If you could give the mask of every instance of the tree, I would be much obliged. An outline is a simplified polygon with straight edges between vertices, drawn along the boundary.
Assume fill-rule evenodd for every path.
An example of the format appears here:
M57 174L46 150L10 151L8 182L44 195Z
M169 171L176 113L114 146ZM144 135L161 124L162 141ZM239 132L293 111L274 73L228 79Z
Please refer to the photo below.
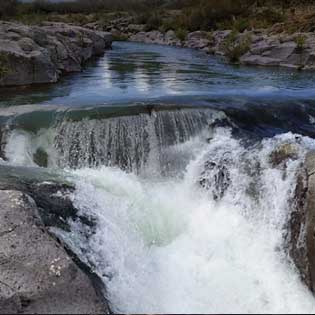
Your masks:
M0 11L0 18L5 18L13 15L16 13L18 2L17 0L1 0Z

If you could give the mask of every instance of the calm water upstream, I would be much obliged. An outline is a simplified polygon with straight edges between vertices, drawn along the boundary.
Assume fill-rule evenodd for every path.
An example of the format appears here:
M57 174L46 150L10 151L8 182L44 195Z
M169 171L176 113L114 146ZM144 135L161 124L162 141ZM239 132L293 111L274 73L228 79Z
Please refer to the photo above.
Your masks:
M309 150L315 149L315 73L272 68L242 67L227 65L218 59L193 50L129 43L114 43L113 50L106 52L105 56L89 64L83 72L67 76L57 84L27 88L0 89L0 175L27 179L31 173L41 174L44 168L74 183L76 189L72 196L73 203L83 217L93 218L94 227L87 226L79 220L70 220L71 232L58 229L52 230L60 237L92 268L106 286L106 297L115 313L177 313L315 313L315 300L302 282L287 250L290 217L299 168ZM294 157L275 165L270 156L284 144L290 144L295 150Z
M82 73L69 75L57 84L27 88L12 88L0 90L0 106L42 103L46 104L81 105L109 104L123 102L148 101L170 101L195 103L205 101L211 101L224 98L232 99L241 97L292 98L315 98L314 88L315 78L312 72L302 72L273 68L241 67L226 65L218 59L199 51L154 45L146 45L122 42L113 44L113 50L106 52L105 56L89 64Z

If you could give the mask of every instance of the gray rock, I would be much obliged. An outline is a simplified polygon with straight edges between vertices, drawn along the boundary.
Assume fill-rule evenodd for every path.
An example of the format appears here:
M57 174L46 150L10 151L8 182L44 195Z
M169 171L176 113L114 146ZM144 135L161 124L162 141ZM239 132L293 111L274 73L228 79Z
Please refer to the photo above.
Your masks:
M144 31L146 26L144 25L146 24L129 24L127 28L128 31L132 33L136 33Z
M181 41L177 38L176 33L172 30L170 30L166 32L164 38L164 42L165 40L166 45L175 46L180 46L182 45Z
M54 23L46 22L39 26L28 26L20 24L8 22L0 22L0 86L21 85L25 85L39 83L49 83L56 82L60 77L62 73L72 72L81 70L84 63L93 56L98 56L104 53L105 49L110 48L111 44L111 35L107 33L95 31L89 29L62 23Z
M252 55L251 53L247 53L239 59L242 64L250 65L269 66L276 66L280 65L280 59L278 59L270 57L266 57L259 55Z
M177 45L177 42L172 33L167 33L167 37L166 35L159 31L153 30L155 31L145 32L139 32L135 34L130 36L129 40L132 41L137 42L141 42L149 44L171 45L173 46Z
M301 278L311 291L315 292L315 221L315 151L310 151L306 156L304 163L299 174L295 194L291 216L289 224L289 231L287 239L288 245L288 249L290 256L295 264L300 273Z
M226 191L231 184L230 175L228 168L225 164L227 164L227 161L223 159L220 163L213 161L209 160L204 163L204 168L200 175L199 182L200 186L206 190L210 192L214 200L218 200L222 199Z
M197 49L203 49L207 47L211 44L213 44L214 40L210 40L209 35L207 32L200 31L196 31L196 32L189 33L187 37L187 41L185 42L185 46L190 48Z
M289 159L296 160L298 157L298 149L296 145L292 143L284 143L278 147L271 153L270 157L270 161L273 167L279 166L281 164L286 163Z
M273 47L269 50L262 52L262 55L266 57L269 57L282 60L285 60L291 56L294 52L297 46L296 43L292 42L288 42L288 43L281 44L277 46Z
M98 294L90 279L73 261L62 246L48 233L45 227L41 222L35 202L28 196L19 191L0 191L0 313L4 314L27 313L44 313L49 314L72 313L108 313L109 309L102 295Z

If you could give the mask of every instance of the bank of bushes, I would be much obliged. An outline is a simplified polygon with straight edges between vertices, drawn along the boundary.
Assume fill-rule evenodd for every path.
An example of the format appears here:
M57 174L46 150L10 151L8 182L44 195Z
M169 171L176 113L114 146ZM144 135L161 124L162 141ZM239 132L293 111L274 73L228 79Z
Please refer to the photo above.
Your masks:
M81 0L55 3L45 0L36 0L31 3L20 3L16 0L0 0L0 19L16 19L26 23L37 23L43 20L52 20L76 23L81 25L96 21L107 21L110 12L127 12L135 16L138 23L146 25L146 31L157 29L164 31L172 29L182 33L199 30L211 31L217 29L232 29L242 33L245 29L270 27L276 23L290 21L297 8L313 4L315 0L199 0ZM298 27L298 22L292 27Z

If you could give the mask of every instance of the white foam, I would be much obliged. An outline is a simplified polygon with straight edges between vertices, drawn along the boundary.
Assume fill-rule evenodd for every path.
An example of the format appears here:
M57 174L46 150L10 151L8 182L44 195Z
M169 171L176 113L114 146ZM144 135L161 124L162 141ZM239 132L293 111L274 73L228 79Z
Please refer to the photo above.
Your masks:
M287 258L282 248L283 238L283 227L288 219L288 202L294 191L296 170L300 161L289 161L285 176L283 170L270 168L269 153L280 143L296 140L294 135L288 134L264 141L261 146L247 150L224 129L219 129L215 137L189 165L184 179L166 179L160 182L153 179L143 178L112 168L84 169L73 172L77 178L77 190L73 201L83 212L97 216L97 228L88 245L73 237L76 243L87 250L87 257L95 266L96 272L103 278L108 290L108 297L115 312L128 313L304 313L315 312L315 300L300 281L297 273ZM223 154L229 155L228 165L232 183L221 201L216 202L196 184L204 160L210 155L215 161ZM247 191L252 178L244 171L255 161L259 162L259 196L252 197ZM304 155L306 147L314 146L314 140L306 138L300 140L300 158ZM74 223L73 230L82 228Z
M52 167L56 165L56 153L54 149L53 143L54 133L53 129L41 129L36 133L28 132L20 129L16 129L11 131L6 140L5 155L8 161L11 165L24 166L37 166L34 160L34 155L38 149L41 149L47 153L48 159L48 164Z

